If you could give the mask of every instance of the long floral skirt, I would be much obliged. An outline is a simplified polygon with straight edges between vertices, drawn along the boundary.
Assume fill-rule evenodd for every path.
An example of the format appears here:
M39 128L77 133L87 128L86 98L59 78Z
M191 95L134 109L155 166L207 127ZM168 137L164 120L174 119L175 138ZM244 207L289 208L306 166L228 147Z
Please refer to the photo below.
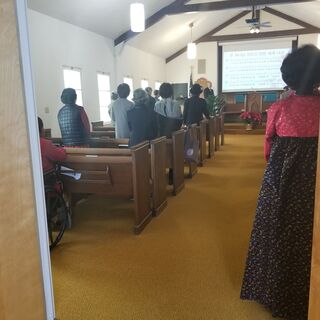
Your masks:
M314 202L318 138L302 138L276 137L273 142L270 159L266 169L260 193L249 249L241 293L241 298L256 301L262 304L272 312L273 316L294 320L307 320L311 261Z

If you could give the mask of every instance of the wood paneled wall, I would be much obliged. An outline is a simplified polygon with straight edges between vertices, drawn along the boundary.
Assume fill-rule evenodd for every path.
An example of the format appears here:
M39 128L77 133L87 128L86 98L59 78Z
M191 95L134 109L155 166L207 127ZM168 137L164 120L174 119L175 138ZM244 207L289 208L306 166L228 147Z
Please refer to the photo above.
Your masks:
M20 319L29 320L45 320L44 298L39 249L36 225L36 215L34 199L34 191L31 170L31 165L24 98L24 93L21 76L15 5L15 0L0 0L0 139L1 143L0 164L0 319L7 320L15 320Z
M314 224L313 244L312 261L311 281L310 290L309 316L309 320L320 320L320 139L319 141L318 151L317 170L316 195L315 203Z

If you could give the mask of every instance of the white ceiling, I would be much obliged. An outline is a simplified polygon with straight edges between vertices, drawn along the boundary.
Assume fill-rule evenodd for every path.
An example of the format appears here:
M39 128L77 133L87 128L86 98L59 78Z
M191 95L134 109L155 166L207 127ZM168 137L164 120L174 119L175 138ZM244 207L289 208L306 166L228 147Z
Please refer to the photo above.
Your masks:
M129 17L129 7L133 0L38 0L28 0L28 6L32 9L61 20L81 27L107 37L114 39L130 28ZM162 57L166 58L182 48L190 41L190 33L189 24L194 21L193 36L193 40L202 36L232 17L244 10L244 8L219 11L175 15L167 16L159 22L140 34L128 41L129 44L140 49ZM281 5L270 6L277 10L314 25L320 28L320 0L311 2ZM299 28L299 26L264 12L261 13L262 21L270 21L273 28L263 29L267 31L274 31ZM172 0L138 0L145 4L146 16L150 16L162 8L174 1ZM244 17L232 25L221 31L216 35L240 33L247 33ZM211 2L207 0L193 0L188 3L192 3ZM212 0L212 2L222 0Z

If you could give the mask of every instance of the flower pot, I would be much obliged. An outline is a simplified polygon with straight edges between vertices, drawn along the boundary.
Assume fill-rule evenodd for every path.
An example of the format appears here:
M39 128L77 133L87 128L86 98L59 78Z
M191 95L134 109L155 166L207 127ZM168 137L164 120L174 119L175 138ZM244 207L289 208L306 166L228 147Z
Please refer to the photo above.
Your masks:
M253 130L253 124L251 123L247 123L246 126L246 130L249 131Z

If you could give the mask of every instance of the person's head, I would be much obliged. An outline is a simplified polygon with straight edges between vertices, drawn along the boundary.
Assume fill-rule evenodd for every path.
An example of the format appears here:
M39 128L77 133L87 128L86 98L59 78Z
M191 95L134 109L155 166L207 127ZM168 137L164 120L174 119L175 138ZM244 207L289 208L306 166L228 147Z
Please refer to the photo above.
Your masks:
M39 116L38 118L38 123L39 135L42 136L44 135L43 121L42 120Z
M132 100L134 101L135 105L140 105L138 106L146 105L148 103L149 99L147 94L146 91L141 88L137 88L139 89L134 90L133 94L133 98Z
M129 96L130 92L130 88L128 84L124 83L120 84L117 88L117 92L120 98L124 98L125 99Z
M155 89L153 93L155 98L158 98L160 95L159 90Z
M111 95L111 100L114 101L118 99L119 97L118 93L116 92L112 92Z
M169 98L173 96L173 89L171 84L169 83L162 83L160 86L160 91L159 89L160 96L164 99Z
M320 50L316 47L312 45L307 45L302 47L295 50L291 53L284 59L281 67L282 77L284 81L291 89L295 90L298 95L312 95L313 93L314 86L320 83Z
M210 88L206 87L208 88L205 88L203 92L204 92L204 98L207 98L211 95L213 95L212 89L211 91Z
M202 89L200 85L197 83L195 84L194 84L190 90L190 92L192 95L193 96L198 96L202 93Z
M77 99L77 95L75 89L71 88L65 88L62 92L61 96L61 100L63 104L68 105L73 105L75 104Z
M152 91L154 90L150 87L146 87L145 90L146 91L148 95L152 95Z

